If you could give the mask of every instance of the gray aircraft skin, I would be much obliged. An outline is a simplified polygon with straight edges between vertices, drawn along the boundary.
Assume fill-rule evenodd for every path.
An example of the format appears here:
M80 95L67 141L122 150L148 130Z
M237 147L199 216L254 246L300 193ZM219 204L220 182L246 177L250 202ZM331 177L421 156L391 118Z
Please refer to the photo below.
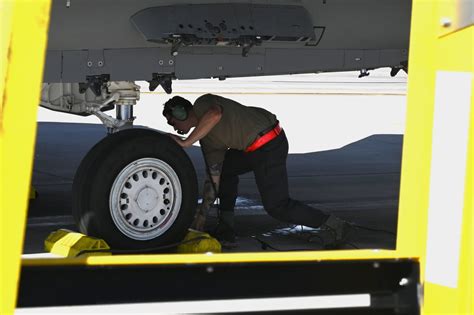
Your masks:
M88 76L109 75L111 80L120 81L152 80L154 76L168 76L173 79L219 78L353 70L370 69L382 67L406 68L408 53L411 10L411 1L401 0L345 0L213 1L104 0L58 0L53 2L44 82L85 82Z
M133 107L140 98L140 88L134 81L149 81L151 91L161 86L167 93L171 93L173 79L226 78L237 77L358 70L365 76L368 70L383 67L392 67L392 76L402 69L407 71L411 1L399 0L364 0L192 1L122 0L55 0L52 7L44 79L40 105L53 110L80 115L96 115L112 134L91 149L77 170L74 180L72 210L75 221L81 232L104 239L115 248L151 248L181 241L192 223L198 197L196 173L186 153L172 139L155 131L133 128ZM115 118L103 112L114 108L116 112Z

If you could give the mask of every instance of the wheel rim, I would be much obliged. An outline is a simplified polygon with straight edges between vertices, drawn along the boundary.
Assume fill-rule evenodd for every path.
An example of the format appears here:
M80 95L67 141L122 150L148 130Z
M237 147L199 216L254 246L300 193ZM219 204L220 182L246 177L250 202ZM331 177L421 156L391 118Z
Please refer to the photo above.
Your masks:
M182 191L179 179L175 171L165 162L161 160L153 158L144 158L135 161L127 165L118 175L112 185L109 202L111 216L117 228L125 235L130 238L137 240L148 240L156 238L166 232L174 223L180 210L182 197Z

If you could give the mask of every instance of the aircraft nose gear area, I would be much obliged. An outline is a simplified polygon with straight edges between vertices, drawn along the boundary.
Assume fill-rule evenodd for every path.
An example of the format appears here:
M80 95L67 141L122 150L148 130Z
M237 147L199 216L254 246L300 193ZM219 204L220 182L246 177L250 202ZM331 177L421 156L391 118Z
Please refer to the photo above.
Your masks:
M117 177L112 186L110 197L110 208L112 219L119 230L125 235L136 240L149 240L158 237L167 231L173 224L180 211L182 195L180 181L175 171L165 162L161 160L149 158L144 158L127 165Z
M115 249L131 248L138 249L151 248L180 241L184 238L192 220L197 198L197 183L196 174L192 163L184 151L169 137L148 129L128 129L108 136L94 146L82 161L76 173L73 184L73 216L81 232L87 235L103 239Z

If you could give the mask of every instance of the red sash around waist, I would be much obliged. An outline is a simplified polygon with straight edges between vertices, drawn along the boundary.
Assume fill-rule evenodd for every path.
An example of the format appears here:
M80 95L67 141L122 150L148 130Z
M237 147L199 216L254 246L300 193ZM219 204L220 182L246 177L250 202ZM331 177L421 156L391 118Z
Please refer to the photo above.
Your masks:
M282 132L282 128L280 126L278 122L275 127L274 127L268 131L264 131L264 133L258 137L257 138L253 143L246 148L245 152L247 153L252 152L258 149L275 138Z

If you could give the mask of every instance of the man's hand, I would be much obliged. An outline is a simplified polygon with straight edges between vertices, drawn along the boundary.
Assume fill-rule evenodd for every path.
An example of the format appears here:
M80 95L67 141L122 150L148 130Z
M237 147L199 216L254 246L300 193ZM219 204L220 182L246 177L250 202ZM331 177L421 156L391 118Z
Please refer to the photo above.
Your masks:
M168 136L169 136L177 143L183 148L186 148L191 146L186 139L177 135L169 133Z

